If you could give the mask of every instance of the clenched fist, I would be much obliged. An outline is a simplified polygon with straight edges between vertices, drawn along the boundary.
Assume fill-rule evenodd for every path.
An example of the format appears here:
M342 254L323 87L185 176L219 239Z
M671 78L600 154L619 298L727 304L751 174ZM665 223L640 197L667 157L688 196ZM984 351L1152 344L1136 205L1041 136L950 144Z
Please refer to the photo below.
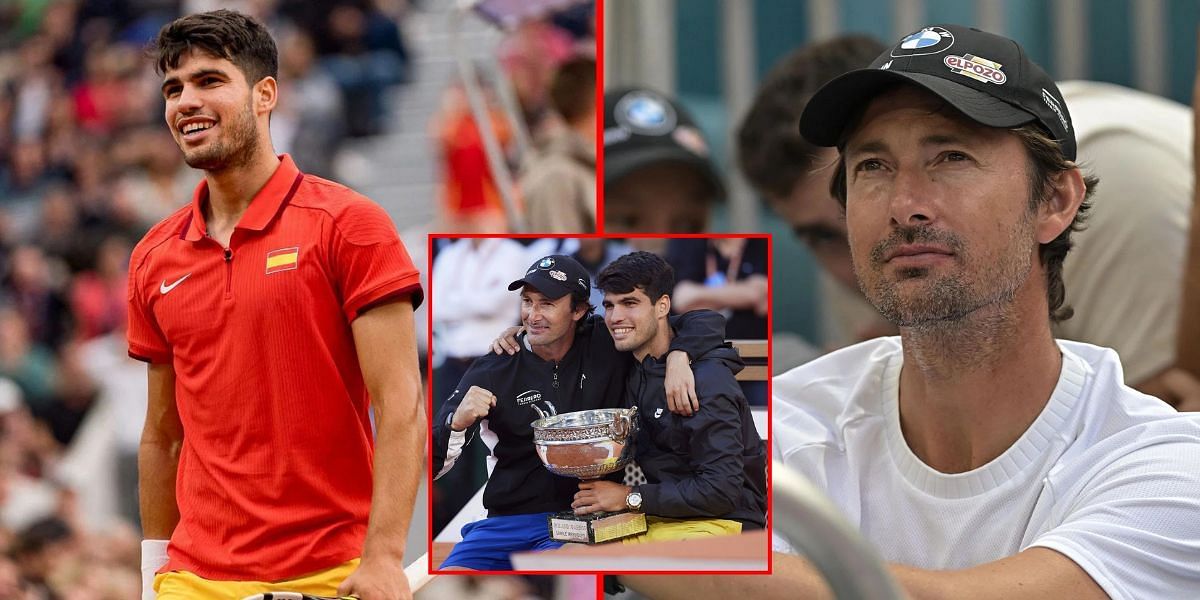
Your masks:
M491 392L478 386L472 386L465 395L455 412L450 425L453 431L463 431L469 428L478 420L487 416L491 408L495 406L496 398Z

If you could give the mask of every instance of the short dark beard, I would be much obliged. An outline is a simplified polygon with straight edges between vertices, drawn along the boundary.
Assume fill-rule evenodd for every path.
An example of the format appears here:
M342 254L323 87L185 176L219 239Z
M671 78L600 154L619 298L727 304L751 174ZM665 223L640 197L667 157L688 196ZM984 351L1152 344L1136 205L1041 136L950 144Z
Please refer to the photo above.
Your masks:
M216 140L198 154L190 155L184 151L185 162L191 167L209 172L219 172L232 168L240 168L249 164L259 149L258 131L251 104L248 99L245 112L240 113L231 121L221 121L220 126L228 136L227 140Z

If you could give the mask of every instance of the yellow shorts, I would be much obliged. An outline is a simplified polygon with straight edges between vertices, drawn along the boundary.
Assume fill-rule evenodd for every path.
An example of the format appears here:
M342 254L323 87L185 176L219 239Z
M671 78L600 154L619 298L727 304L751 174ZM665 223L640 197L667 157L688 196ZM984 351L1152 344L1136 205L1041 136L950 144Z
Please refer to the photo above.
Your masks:
M315 595L336 596L337 587L357 568L360 560L356 558L333 568L295 579L271 583L248 581L210 581L188 571L173 571L157 575L153 586L157 594L157 600L194 600L198 599L225 600L239 600L250 595L266 592L290 591Z
M621 543L633 544L660 541L675 540L741 534L742 524L736 521L721 519L673 519L662 517L647 516L647 532L641 535L624 538Z

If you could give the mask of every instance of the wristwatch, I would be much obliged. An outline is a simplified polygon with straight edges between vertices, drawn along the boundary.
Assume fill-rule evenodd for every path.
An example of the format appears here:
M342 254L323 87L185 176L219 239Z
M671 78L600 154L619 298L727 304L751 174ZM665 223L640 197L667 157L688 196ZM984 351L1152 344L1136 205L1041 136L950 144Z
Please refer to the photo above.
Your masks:
M641 512L643 499L641 493L635 485L627 496L626 501L626 509L636 512Z

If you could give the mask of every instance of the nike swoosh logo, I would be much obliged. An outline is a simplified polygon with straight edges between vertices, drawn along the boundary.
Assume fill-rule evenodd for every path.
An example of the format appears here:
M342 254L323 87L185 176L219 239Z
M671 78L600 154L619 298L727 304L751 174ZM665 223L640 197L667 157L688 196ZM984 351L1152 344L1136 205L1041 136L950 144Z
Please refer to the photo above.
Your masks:
M190 273L185 275L168 286L165 280L160 284L160 290L161 294L165 295L189 277Z

